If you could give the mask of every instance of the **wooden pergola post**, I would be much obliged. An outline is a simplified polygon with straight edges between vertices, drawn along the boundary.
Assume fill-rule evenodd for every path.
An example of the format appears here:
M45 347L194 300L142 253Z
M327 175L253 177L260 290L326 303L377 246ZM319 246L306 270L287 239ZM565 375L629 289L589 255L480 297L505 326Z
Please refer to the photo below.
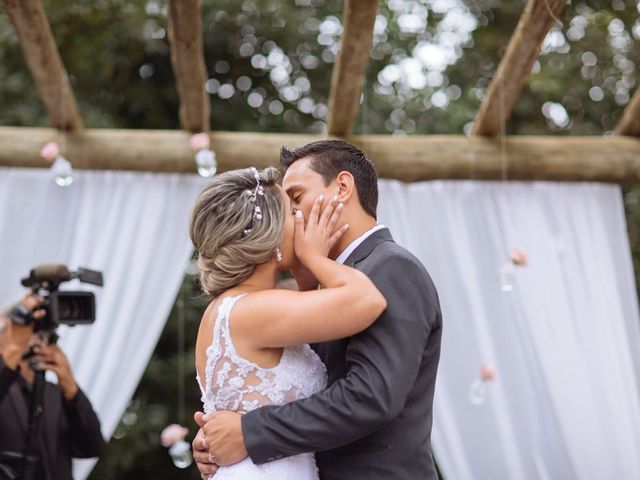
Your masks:
M168 21L172 68L175 75L176 85L180 100L179 115L182 129L192 132L201 132L209 130L209 117L210 109L209 100L205 90L205 80L206 69L205 65L202 32L202 22L200 12L200 0L168 0Z
M26 61L38 91L48 113L52 125L56 128L64 130L77 131L83 129L83 123L69 79L59 53L48 21L43 8L39 0L2 0L3 4L14 27Z
M372 43L373 29L378 9L379 0L344 0L343 31L340 50L333 69L328 106L328 134L335 136L344 136L350 134L359 109L360 97L368 63L369 53Z
M542 43L554 21L554 17L560 14L564 7L566 0L529 0L497 70L488 88L478 114L474 122L472 130L473 135L495 136L500 130L502 124L507 121L528 76L539 54Z

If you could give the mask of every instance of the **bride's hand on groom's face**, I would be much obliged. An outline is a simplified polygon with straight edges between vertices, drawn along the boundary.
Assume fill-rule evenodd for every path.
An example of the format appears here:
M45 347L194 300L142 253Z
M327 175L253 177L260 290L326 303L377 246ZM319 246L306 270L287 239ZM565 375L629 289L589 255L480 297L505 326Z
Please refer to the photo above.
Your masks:
M327 257L330 251L344 234L348 230L348 225L343 225L336 229L337 224L343 209L343 204L339 203L335 195L322 210L322 206L324 199L321 194L315 201L305 225L304 213L300 210L296 210L295 219L294 248L296 255L303 264L310 258L317 256Z

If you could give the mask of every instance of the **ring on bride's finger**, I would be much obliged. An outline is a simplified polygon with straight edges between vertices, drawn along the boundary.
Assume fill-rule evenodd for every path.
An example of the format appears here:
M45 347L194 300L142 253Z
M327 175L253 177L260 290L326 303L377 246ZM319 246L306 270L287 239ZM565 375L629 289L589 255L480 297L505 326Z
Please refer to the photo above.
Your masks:
M210 453L209 454L209 459L212 463L216 463L216 460L214 455Z

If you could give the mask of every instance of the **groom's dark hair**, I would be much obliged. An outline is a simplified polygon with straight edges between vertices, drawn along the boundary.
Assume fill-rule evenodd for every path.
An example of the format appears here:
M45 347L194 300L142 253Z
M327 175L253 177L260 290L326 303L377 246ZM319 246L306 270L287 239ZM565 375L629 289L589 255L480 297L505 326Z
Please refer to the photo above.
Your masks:
M310 168L322 176L326 186L341 172L346 171L353 175L356 189L360 203L365 212L377 219L378 188L377 175L374 165L364 153L356 147L342 140L320 140L291 151L283 146L280 153L280 163L284 170L296 161L303 158L311 157Z

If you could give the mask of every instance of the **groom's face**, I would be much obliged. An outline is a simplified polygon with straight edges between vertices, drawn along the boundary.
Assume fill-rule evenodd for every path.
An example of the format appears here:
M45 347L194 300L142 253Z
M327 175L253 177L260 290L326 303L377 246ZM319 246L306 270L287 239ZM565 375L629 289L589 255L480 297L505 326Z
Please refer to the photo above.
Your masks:
M326 185L322 176L311 168L311 158L307 157L296 161L288 167L283 179L283 187L291 201L291 207L293 211L301 210L306 220L315 201L319 195L324 195L326 201L340 192L336 182L333 181Z

